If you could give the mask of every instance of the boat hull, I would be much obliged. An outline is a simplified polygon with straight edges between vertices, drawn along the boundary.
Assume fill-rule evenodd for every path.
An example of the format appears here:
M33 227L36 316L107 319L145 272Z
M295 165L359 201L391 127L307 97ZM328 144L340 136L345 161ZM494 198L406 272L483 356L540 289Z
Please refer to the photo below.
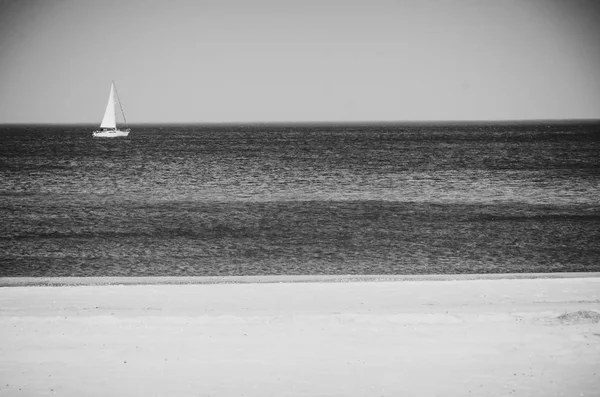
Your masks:
M111 138L116 137L127 137L130 131L130 129L126 129L122 130L115 129L113 130L109 130L95 131L92 133L93 137Z

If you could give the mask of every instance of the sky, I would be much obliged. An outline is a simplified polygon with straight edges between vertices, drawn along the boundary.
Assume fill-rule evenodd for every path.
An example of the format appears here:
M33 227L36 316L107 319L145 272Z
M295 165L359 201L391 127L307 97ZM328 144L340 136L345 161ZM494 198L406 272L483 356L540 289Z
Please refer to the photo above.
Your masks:
M0 123L101 123L111 83L114 79L129 123L246 122L335 122L431 120L499 120L600 118L600 0L440 0L354 1L152 0L0 0Z

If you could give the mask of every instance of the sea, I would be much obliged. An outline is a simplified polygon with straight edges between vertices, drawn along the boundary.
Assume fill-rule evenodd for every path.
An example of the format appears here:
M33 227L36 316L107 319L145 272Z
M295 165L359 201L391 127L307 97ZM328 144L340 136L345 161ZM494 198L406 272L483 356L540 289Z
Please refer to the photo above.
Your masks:
M600 271L600 121L572 121L395 123L361 124L292 124L132 125L129 137L110 139L92 138L93 125L0 125L0 277L105 276L354 275L474 274Z

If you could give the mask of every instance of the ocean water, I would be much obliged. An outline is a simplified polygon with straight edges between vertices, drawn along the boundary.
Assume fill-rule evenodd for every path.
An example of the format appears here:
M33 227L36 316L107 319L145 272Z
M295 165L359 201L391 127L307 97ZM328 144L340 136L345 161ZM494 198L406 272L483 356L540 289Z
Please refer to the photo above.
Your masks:
M92 126L0 126L0 276L166 276L316 274L419 274L600 271L600 122L531 122L527 123L423 123L356 125L133 125L129 138L109 139L91 138Z

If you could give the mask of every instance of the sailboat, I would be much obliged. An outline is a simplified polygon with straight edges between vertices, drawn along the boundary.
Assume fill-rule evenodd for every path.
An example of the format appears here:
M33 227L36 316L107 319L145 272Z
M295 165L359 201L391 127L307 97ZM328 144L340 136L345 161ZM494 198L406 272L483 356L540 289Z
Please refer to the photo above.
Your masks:
M93 137L124 137L128 136L130 129L127 128L127 123L120 100L119 100L114 81L111 84L110 92L105 112L99 130L93 131ZM115 96L118 102L125 124L125 129L118 129L116 123Z

